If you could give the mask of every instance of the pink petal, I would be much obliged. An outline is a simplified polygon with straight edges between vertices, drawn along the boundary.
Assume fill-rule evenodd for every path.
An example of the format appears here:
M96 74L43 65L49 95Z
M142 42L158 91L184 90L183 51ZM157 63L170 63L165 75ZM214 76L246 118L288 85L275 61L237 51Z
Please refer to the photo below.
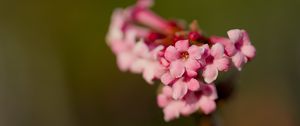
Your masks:
M229 67L229 60L228 59L224 57L225 58L218 59L214 61L214 65L218 68L219 71L227 71Z
M160 53L162 53L162 51L164 48L165 47L161 45L159 46L158 46L150 52L152 57L150 58L157 60L159 56Z
M193 59L189 58L185 63L185 65L186 69L190 70L194 70L195 71L199 69L200 67L200 63L197 61Z
M224 48L222 44L218 43L214 44L211 48L211 54L215 59L222 58L224 55Z
M131 66L130 69L130 71L137 74L142 73L144 69L147 65L147 61L143 59L139 59L135 61L134 61Z
M209 99L206 97L201 97L199 103L201 109L204 114L209 114L215 110L216 108L216 104L214 100Z
M143 74L143 78L150 84L154 84L153 80L155 77L155 69L151 66L147 66L149 67L145 67Z
M181 114L185 116L188 116L192 114L198 110L200 108L197 108L196 104L192 104L184 106L181 110Z
M243 65L245 62L245 56L239 52L238 52L232 57L232 61L236 68L238 68L238 70L241 70Z
M206 97L212 100L216 100L218 97L216 88L214 84L206 84L202 85L202 89L201 87L203 93L203 97Z
M242 46L241 50L244 55L251 59L254 58L256 52L256 48L255 50L254 46L250 45L245 45L243 46Z
M162 94L161 94L157 96L157 102L158 106L162 108L168 105L169 101L167 97L168 96L166 96Z
M223 44L223 45L225 48L226 53L228 56L232 56L236 53L236 49L234 45L229 39L221 37L215 36L213 36L209 39L214 43L219 43Z
M148 46L142 41L138 41L140 42L136 43L133 49L133 53L140 56L144 56L149 55L149 50Z
M197 91L200 87L198 80L197 80L193 78L187 83L187 85L189 90L193 91Z
M250 44L251 43L249 37L248 33L244 30L241 30L243 37L243 43L246 44Z
M181 110L181 114L185 116L187 116L195 112L196 111L198 111L199 107L197 105L199 98L196 97L194 93L188 92L184 98L186 100L184 100L186 104L185 105Z
M183 96L187 93L188 89L187 84L182 81L183 80L178 80L178 81L174 83L173 88L173 93L172 97L176 100L183 98Z
M163 84L168 85L176 79L172 76L171 76L170 72L166 72L166 73L162 75L161 80Z
M174 46L171 46L167 47L167 48L164 55L167 60L170 61L175 61L173 60L179 59L179 53Z
M159 63L154 61L154 62L151 63L154 64L154 68L153 68L155 71L155 76L157 79L161 79L162 76L165 72L166 74L166 69L160 64Z
M218 71L217 68L213 65L207 65L203 71L202 76L203 76L206 83L210 83L214 81L214 79L215 81L218 75Z
M131 53L119 53L121 54L117 55L117 64L121 71L127 71L129 69L133 62L135 58L134 57Z
M189 41L187 40L180 40L175 43L175 48L180 52L187 51L189 48Z
M190 77L196 77L198 74L196 71L192 70L186 70L187 76Z
M168 67L170 64L165 58L161 58L160 61L163 66Z
M173 91L173 89L169 86L164 86L162 90L162 93L168 97L172 97Z
M184 62L180 60L176 60L176 61L171 62L170 67L170 72L173 77L177 78L181 77L184 73L185 71Z
M241 41L243 35L241 31L242 30L236 29L232 29L234 30L229 30L227 33L229 37L230 40L234 43L239 42L237 41Z
M174 101L172 102L164 108L163 113L164 111L164 120L168 122L168 121L172 121L171 120L179 117L180 115L180 111L181 109L184 105L184 103L179 101Z
M127 44L134 45L135 45L136 41L136 35L137 35L135 31L133 30L127 30L126 34L125 35L125 39Z
M117 40L113 40L112 42L111 40L110 46L112 50L115 54L119 54L123 52L128 50L128 46L125 46L127 45L123 42L125 41Z
M190 57L194 59L201 59L201 55L204 53L204 49L199 47L200 46L193 45L188 49L189 57Z

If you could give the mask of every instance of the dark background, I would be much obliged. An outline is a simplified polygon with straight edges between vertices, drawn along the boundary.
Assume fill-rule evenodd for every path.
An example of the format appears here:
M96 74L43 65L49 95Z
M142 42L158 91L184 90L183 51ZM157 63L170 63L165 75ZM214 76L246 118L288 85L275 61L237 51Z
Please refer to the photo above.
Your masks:
M118 7L125 7L133 4L135 0L74 0L0 0L0 126L155 126L193 125L193 118L182 118L168 123L164 123L162 111L157 107L155 98L157 86L150 86L138 75L120 72L116 65L114 56L105 42L105 35L107 31L112 11ZM299 109L300 101L300 34L300 0L294 0L158 0L152 10L169 19L184 19L188 22L197 19L202 29L208 34L212 34L226 36L226 31L235 28L243 28L249 32L251 39L257 50L257 55L254 61L246 65L238 80L237 92L231 100L226 102L219 110L219 117L224 126L298 126L300 115Z

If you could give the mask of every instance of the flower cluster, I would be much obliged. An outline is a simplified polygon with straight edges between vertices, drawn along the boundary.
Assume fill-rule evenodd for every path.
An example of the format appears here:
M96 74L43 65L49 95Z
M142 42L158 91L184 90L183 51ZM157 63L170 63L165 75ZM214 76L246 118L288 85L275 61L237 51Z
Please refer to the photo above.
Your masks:
M214 36L208 37L203 35L196 22L192 22L188 29L180 21L167 20L155 14L150 8L153 4L153 0L138 0L135 5L124 9L119 9L115 10L112 16L108 34L106 39L108 44L117 58L118 67L123 71L129 71L133 73L142 74L144 79L150 84L154 84L154 80L160 80L163 86L157 98L157 102L159 107L163 108L164 118L167 122L182 115L187 116L195 112L201 112L205 114L209 114L215 110L216 106L217 93L215 87L214 81L217 79L219 72L224 72L228 71L232 63L238 70L242 70L243 65L255 57L255 48L251 43L245 30L236 29L227 31L228 38L224 37Z

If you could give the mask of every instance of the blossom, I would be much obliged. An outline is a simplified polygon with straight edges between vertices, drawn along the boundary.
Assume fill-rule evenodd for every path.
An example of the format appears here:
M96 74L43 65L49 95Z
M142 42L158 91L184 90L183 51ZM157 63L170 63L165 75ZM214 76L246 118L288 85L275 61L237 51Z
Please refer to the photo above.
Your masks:
M150 84L153 84L153 79L157 78L161 79L160 78L165 71L164 67L160 64L158 60L159 56L158 56L161 51L162 51L163 47L164 46L158 46L156 47L152 50L150 50L143 40L140 40L135 46L133 50L133 52L136 57L135 61L133 61L131 68L131 72L136 73L143 73L143 76L146 81Z
M205 47L207 51L207 55L205 59L206 64L204 67L202 75L204 78L205 82L210 83L217 79L218 73L218 71L225 71L228 69L229 65L229 61L227 57L225 57L224 52L224 46L219 43L215 43L209 50L207 46L203 46L204 49Z
M172 85L172 92L173 90L172 97L175 99L180 99L184 97L188 91L189 90L193 91L197 91L200 87L200 85L198 81L199 80L193 79L195 78L187 79L182 78L178 80Z
M196 60L199 60L201 58L201 54L203 50L201 50L201 48L195 45L189 46L189 41L187 40L180 40L175 43L175 46L169 46L166 48L165 55L164 55L167 61L168 60L170 63L170 73L172 77L176 78L180 78L186 72L189 77L193 77L197 75L197 70L201 67L199 62Z
M157 103L162 109L163 107L164 117L165 121L169 121L173 119L177 118L181 115L186 116L188 116L197 111L200 110L205 114L208 114L214 111L216 107L215 101L217 98L217 93L214 84L205 84L202 82L200 82L201 88L195 91L188 91L185 96L181 99L176 99L178 100L172 98L173 91L171 87L169 86L165 86L163 87L161 92L157 97Z
M128 71L137 74L141 74L146 82L152 85L156 79L163 83L161 92L157 95L157 105L163 109L165 122L183 116L188 116L196 112L201 112L204 114L211 114L216 108L217 91L213 82L217 79L219 71L227 71L229 68L229 58L240 71L241 67L255 56L255 49L249 39L247 32L243 30L236 29L228 31L229 38L215 36L207 37L202 33L195 20L190 26L190 30L184 29L184 23L177 21L171 21L163 18L149 9L154 4L153 0L138 0L135 5L122 9L116 9L113 13L106 40L108 45L116 56L118 68L122 71ZM197 75L202 72L202 77Z
M132 64L136 58L136 56L134 52L133 53L133 49L135 45L136 33L132 31L133 32L129 31L125 34L126 38L127 39L117 41L113 41L111 44L111 47L112 49L115 53L117 57L117 63L120 69L120 70L125 71L129 70Z
M235 66L240 70L241 70L242 66L250 60L255 57L256 50L252 44L251 43L248 34L245 30L235 29L231 30L230 29L227 33L229 37L229 38L234 45L237 51L232 57L232 60Z
M197 91L191 92L191 91L187 93L187 94L184 98L185 103L186 103L184 107L182 108L181 113L186 116L191 114L195 112L200 109L204 114L209 114L213 112L216 108L216 105L215 100L218 98L216 89L214 84L204 84L202 81L201 85L201 89Z
M223 37L216 36L212 36L211 35L210 40L213 44L219 43L223 45L225 50L225 54L230 57L234 55L236 53L236 49L234 45L230 40L230 39Z

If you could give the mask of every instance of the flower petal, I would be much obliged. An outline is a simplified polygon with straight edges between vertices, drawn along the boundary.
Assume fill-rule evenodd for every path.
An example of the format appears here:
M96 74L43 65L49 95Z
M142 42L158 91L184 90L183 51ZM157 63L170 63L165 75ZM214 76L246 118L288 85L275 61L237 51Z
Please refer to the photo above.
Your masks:
M184 105L184 103L179 101L174 101L172 102L164 108L163 113L164 111L164 120L168 122L168 121L172 121L171 120L179 117L180 115L180 111L181 109Z
M183 98L183 96L187 93L188 89L187 84L181 80L178 80L178 81L174 83L173 88L173 93L172 97L176 100Z
M245 56L239 52L238 52L232 57L232 61L235 67L239 70L241 70L243 65L245 62Z
M171 62L170 67L170 71L171 75L175 78L177 78L181 77L184 73L185 71L184 62L180 60L176 60L176 61Z
M165 47L161 45L159 46L158 46L155 48L150 52L152 57L150 58L157 60L159 55L162 51L164 48Z
M157 97L157 102L158 106L162 108L168 105L169 101L167 96L162 94L159 94Z
M176 79L172 76L171 76L170 72L166 72L166 73L162 75L161 80L163 84L168 85Z
M154 70L153 66L148 66L146 67L145 68L143 73L143 77L149 84L153 85L151 84L154 84L153 80L155 77L155 68Z
M257 50L253 47L255 46L253 46L249 44L250 45L246 45L242 46L241 50L244 55L248 57L247 58L251 59L254 58L256 51Z
M224 57L225 58L221 58L214 61L214 65L218 68L219 71L227 71L229 67L229 60L228 59Z
M167 96L170 97L172 97L173 91L173 89L169 86L164 86L162 90L162 93Z
M173 61L179 58L179 53L174 46L171 46L167 47L167 48L164 55L167 60L169 61Z
M214 84L203 84L205 85L200 85L202 86L201 89L203 93L203 98L204 96L212 100L216 100L218 97L216 88Z
M180 52L187 51L189 48L189 41L187 40L180 40L175 43L175 48Z
M206 83L210 83L214 81L214 79L215 81L218 75L218 71L217 68L213 65L207 65L203 71L202 76L203 76Z
M144 59L139 59L135 61L134 61L131 66L130 69L130 71L137 74L142 73L144 69L147 65L147 61Z
M133 62L135 58L134 57L131 53L127 53L123 52L125 53L119 53L121 54L117 55L117 64L120 70L123 71L127 71L129 69Z
M222 45L223 44L218 43L214 44L211 48L211 55L216 59L220 58L224 56L224 46Z
M237 41L241 41L243 35L241 31L242 30L236 29L231 29L233 30L229 30L227 33L230 40L234 43L239 42Z
M236 53L236 49L234 45L229 39L221 37L215 36L213 36L209 39L213 42L211 43L220 43L225 47L225 51L228 56L232 56Z
M147 55L149 55L149 49L145 43L143 42L145 41L140 40L142 41L137 42L134 47L133 49L133 53L138 56L145 57L146 58L147 57L148 59Z
M193 91L197 91L200 87L198 80L197 80L193 78L187 83L187 85L189 90Z
M199 46L193 45L188 49L189 56L190 58L197 59L201 59L202 55L204 52L204 48L200 48Z
M186 69L191 70L197 71L200 67L200 63L197 61L193 59L191 59L189 58L185 63L185 65Z
M245 30L241 30L243 37L243 43L246 44L251 44L250 39L248 34Z
M201 109L204 114L209 114L215 110L216 109L216 105L215 101L210 99L206 97L201 97L199 103L199 105Z

